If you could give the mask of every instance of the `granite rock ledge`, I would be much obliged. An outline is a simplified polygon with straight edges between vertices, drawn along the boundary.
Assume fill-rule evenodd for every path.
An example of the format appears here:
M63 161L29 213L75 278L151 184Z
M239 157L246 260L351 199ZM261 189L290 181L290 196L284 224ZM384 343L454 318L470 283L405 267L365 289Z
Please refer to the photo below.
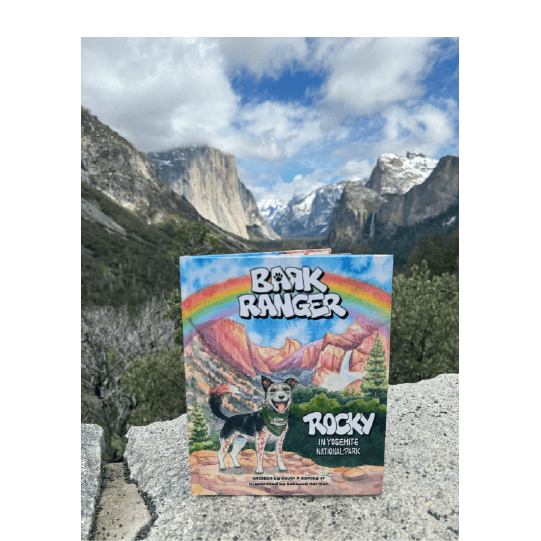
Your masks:
M88 540L96 510L96 503L99 496L101 479L101 462L105 450L104 431L100 426L93 424L81 424L81 540Z
M212 540L247 539L300 540L355 539L359 540L394 539L458 539L459 524L458 405L459 374L446 374L417 383L389 386L387 434L383 491L382 496L303 496L287 498L273 496L195 497L191 495L186 414L174 420L129 429L125 458L138 488L152 497L158 516L146 539L195 539Z

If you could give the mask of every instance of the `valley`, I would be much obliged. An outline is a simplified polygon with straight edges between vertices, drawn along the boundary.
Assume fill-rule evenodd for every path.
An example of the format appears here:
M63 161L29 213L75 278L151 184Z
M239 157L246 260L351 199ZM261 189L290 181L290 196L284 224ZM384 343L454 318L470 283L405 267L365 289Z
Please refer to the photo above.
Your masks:
M333 378L343 370L350 370L349 395L361 392L363 367L377 334L384 345L389 383L418 381L448 371L458 371L458 157L445 156L438 161L412 152L403 157L387 154L380 156L370 178L344 179L288 201L269 198L256 204L255 198L239 178L234 156L210 147L183 147L146 155L87 110L81 108L81 206L82 400L83 422L97 423L104 427L108 461L121 460L126 441L125 434L130 426L171 418L185 409L184 378L180 303L178 257L185 255L230 254L330 247L334 253L389 253L394 255L393 297L402 308L393 309L392 337L375 330L351 329L343 335L331 335L307 345L288 338L281 349L255 345L247 338L243 342L251 365L231 382L252 395L254 408L258 397L252 378L258 373L269 373L272 367L298 372L317 385L327 381L328 395L333 394ZM228 353L228 334L241 331L208 328L190 345L228 372L235 356ZM187 374L187 397L205 393L215 382L200 372ZM419 295L410 292L423 290L427 274L412 274L412 265L424 262L442 288ZM445 340L429 339L420 346L413 337L424 334L443 336L437 328L440 315L445 318ZM428 303L435 308L420 319L418 302ZM225 407L236 412L238 405L232 396L225 401ZM167 396L155 389L169 389ZM358 336L367 334L361 346Z

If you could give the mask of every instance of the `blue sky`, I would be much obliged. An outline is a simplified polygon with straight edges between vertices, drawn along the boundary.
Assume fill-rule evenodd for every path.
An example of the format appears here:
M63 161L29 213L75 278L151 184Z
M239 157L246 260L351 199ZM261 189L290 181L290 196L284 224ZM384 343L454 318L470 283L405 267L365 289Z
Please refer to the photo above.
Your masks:
M458 39L439 38L82 38L82 104L144 152L162 151L173 147L202 144L210 145L235 155L240 178L260 201L266 198L290 199L294 194L305 194L326 184L343 179L368 177L379 155L388 151L402 156L409 150L420 151L436 159L447 154L458 155L459 55Z

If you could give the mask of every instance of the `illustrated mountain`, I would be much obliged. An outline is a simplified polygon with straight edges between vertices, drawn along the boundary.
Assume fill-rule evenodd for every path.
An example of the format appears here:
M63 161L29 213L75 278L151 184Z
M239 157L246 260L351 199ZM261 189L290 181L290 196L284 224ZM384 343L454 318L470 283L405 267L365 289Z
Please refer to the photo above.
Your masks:
M362 385L365 365L378 336L383 347L388 375L390 345L389 332L386 328L359 316L342 334L326 333L323 338L304 344L295 339L286 338L281 349L254 344L247 335L244 325L227 318L210 321L198 327L197 332L185 350L186 358L196 372L198 382L196 386L190 383L193 379L187 374L187 395L202 397L223 379L240 389L243 399L249 400L254 410L263 396L260 383L260 375L275 376L282 380L287 377L295 377L304 385L315 384L333 391L333 375L347 374L351 382L347 385L349 390L358 392ZM239 413L242 409L234 396L228 396L224 401L224 406L232 412Z

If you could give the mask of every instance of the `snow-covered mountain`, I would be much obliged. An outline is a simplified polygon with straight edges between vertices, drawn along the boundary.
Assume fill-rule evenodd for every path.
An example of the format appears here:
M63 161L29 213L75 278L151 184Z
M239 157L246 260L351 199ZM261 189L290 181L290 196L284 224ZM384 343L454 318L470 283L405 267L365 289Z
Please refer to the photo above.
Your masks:
M270 198L269 199L265 199L258 203L258 207L260 212L263 217L272 228L278 220L285 212L288 206L288 202L280 199Z
M369 179L342 180L314 191L304 196L296 196L289 202L271 197L262 201L258 205L261 214L275 231L282 236L323 236L327 234L330 221L335 203L339 200L347 183L360 186L365 186L382 196L394 194L404 195L413 187L423 183L429 177L439 161L423 154L408 151L405 156L400 156L390 153L380 155Z
M438 161L423 154L408 151L405 157L400 157L391 153L386 153L379 156L377 163L366 185L366 187L376 191L381 195L390 194L403 194L409 191L412 187L422 183L425 181L437 165Z
M345 185L347 181L343 180L333 184L327 185L312 192L305 196L296 196L288 203L286 207L272 225L273 229L282 236L308 236L310 237L326 235L328 231L328 226L332 213L335 202L339 199L343 191ZM367 179L359 179L352 182L364 183Z

